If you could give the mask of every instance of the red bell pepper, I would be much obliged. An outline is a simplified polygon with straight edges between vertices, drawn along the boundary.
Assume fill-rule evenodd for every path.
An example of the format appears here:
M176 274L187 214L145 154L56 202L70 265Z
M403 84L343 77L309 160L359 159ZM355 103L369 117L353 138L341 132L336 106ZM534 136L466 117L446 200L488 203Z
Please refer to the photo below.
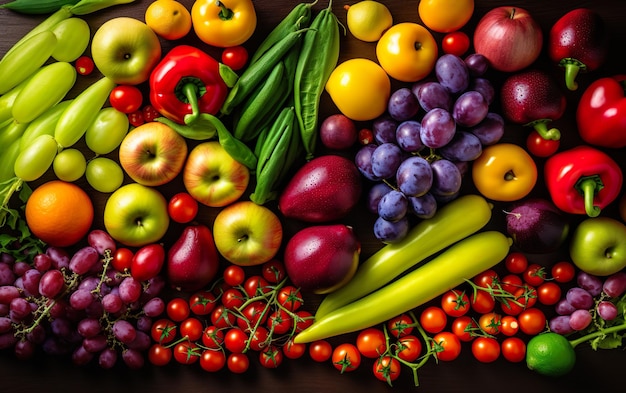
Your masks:
M579 102L576 115L579 134L585 142L592 145L610 148L621 148L626 146L626 100L624 88L626 76L622 75L613 77L604 77L593 82L584 92Z
M547 188L555 205L564 212L575 214L585 214L591 217L595 217L599 215L602 209L615 200L621 191L623 176L620 166L608 155L597 149L587 145L581 145L571 149L560 152L547 159L544 168L544 175Z
M178 123L183 124L192 122L202 113L216 114L220 109L228 93L229 84L224 79L224 70L222 65L208 54L194 47L187 45L180 45L173 48L152 71L149 82L150 88L150 100L155 109L164 116Z

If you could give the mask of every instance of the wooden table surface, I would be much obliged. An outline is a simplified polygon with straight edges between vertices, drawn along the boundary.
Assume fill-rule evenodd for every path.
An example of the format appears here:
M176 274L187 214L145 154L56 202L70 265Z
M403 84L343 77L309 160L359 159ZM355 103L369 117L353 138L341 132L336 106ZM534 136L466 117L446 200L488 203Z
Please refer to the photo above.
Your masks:
M546 378L528 370L524 364L513 364L501 359L492 364L482 364L473 359L469 346L465 346L459 359L448 363L431 362L419 370L420 388L415 388L407 368L392 388L374 378L371 372L371 362L352 373L341 375L329 363L319 364L306 359L287 360L276 370L263 369L254 361L250 370L242 376L225 371L213 374L205 373L198 367L172 365L162 368L147 365L140 371L131 371L122 366L108 372L94 367L77 368L67 359L42 357L29 361L17 361L11 353L0 353L0 390L4 392L44 392L48 391L83 392L194 392L217 391L240 392L258 391L339 392L351 391L370 392L401 391L447 392L472 391L536 392L613 391L620 382L626 355L623 350L593 351L586 345L577 347L578 360L574 371L563 378ZM471 33L479 18L491 8L503 5L515 5L529 10L542 26L545 38L551 25L566 11L579 7L587 7L598 11L609 26L612 38L609 62L594 74L580 75L578 92L568 92L568 112L556 123L564 133L563 146L578 144L575 126L574 109L578 98L586 86L597 77L625 72L623 48L626 44L626 30L623 17L626 13L626 2L618 0L570 1L522 0L518 1L476 0L474 17L462 30ZM5 53L11 45L38 23L43 17L23 16L0 8L0 55ZM259 22L255 35L247 44L251 49L297 2L293 0L257 1L255 5ZM382 246L372 235L373 215L363 214L362 207L344 220L355 228L363 246L362 257L368 256ZM105 21L116 16L131 16L143 20L143 14L150 0L136 0L133 4L114 7L85 17L94 31ZM417 0L382 0L391 10L395 22L418 21ZM374 45L357 41L349 35L342 38L341 60L359 56L375 59ZM508 125L504 140L521 143L528 132L519 126ZM345 25L344 5L355 1L335 0L332 8ZM550 66L544 50L536 65L560 76L561 71ZM201 47L217 57L220 51L202 45L192 33L183 41ZM325 94L321 116L337 112ZM548 265L564 254L560 251L552 255L537 258ZM182 184L176 182L163 188L165 194L172 194ZM216 214L216 210L202 209L202 219L209 220ZM82 78L75 89L80 89L99 76ZM96 208L101 210L104 200L103 196L93 195ZM489 226L502 229L502 216L498 216ZM490 77L496 83L501 82L503 76L493 72ZM622 150L610 152L623 164ZM296 229L298 224L284 223L288 232ZM466 178L464 190L473 192L470 180ZM319 299L312 298L307 307L314 308ZM614 206L606 210L609 215L617 216ZM545 190L538 186L535 195L545 195ZM319 1L316 10L326 6L326 1ZM190 9L193 0L181 0ZM173 43L163 42L165 52ZM102 223L96 214L95 226ZM177 234L169 232L169 240ZM344 337L332 342L350 339ZM49 173L43 181L52 177Z

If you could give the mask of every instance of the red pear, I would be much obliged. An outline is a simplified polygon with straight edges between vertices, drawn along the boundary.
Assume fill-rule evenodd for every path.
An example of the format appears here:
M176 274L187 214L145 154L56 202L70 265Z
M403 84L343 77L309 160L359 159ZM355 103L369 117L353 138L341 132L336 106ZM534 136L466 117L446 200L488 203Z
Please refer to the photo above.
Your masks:
M212 234L207 226L201 225L190 225L185 228L179 238L170 248L168 252L168 258L166 268L168 281L172 287L182 291L189 292L197 290L202 288L209 284L215 276L219 267L219 258Z

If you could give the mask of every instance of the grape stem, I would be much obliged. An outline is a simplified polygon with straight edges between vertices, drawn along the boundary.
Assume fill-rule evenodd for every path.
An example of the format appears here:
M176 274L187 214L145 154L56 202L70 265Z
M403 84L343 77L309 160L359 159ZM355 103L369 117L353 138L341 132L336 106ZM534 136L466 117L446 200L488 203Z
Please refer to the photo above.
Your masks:
M582 343L594 339L594 338L609 334L618 332L622 330L626 330L626 322L621 324L609 327L610 328L603 328L591 333L573 340L569 341L573 348Z

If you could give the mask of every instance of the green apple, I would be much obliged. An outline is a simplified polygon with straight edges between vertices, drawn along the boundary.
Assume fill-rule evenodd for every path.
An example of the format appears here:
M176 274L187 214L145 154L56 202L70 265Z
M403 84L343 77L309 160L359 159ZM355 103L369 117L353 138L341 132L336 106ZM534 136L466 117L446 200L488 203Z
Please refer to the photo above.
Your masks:
M140 247L147 244L159 241L165 234L169 226L169 218L167 210L167 202L163 195L156 189L135 183L130 183L119 188L110 195L104 207L104 226L111 237L123 244L132 247Z
M200 144L193 148L188 157L183 172L183 183L188 193L202 204L212 207L221 207L231 204L241 197L248 187L250 177L250 173L248 168L234 159L229 154L217 141L209 141Z
M230 205L221 210L214 219L213 228L213 235L218 252L231 263L242 266L249 266L262 264L272 259L277 253L281 245L283 234L283 229L280 220L276 214L268 208L250 201L241 201Z
M180 173L184 165L188 150L185 139L170 127L160 122L149 122L136 127L125 136L119 147L119 158L120 164L126 173L137 183L148 186L158 186L170 182Z
M92 39L91 48L92 58L97 68L102 74L118 84L136 85L145 82L149 77L152 70L160 60L162 51L158 36L143 22L137 19L129 17L115 17L102 24L96 31Z
M620 271L626 267L626 225L615 219L608 217L597 217L584 219L576 228L570 241L570 256L574 264L583 271L590 274L598 276L607 276Z

